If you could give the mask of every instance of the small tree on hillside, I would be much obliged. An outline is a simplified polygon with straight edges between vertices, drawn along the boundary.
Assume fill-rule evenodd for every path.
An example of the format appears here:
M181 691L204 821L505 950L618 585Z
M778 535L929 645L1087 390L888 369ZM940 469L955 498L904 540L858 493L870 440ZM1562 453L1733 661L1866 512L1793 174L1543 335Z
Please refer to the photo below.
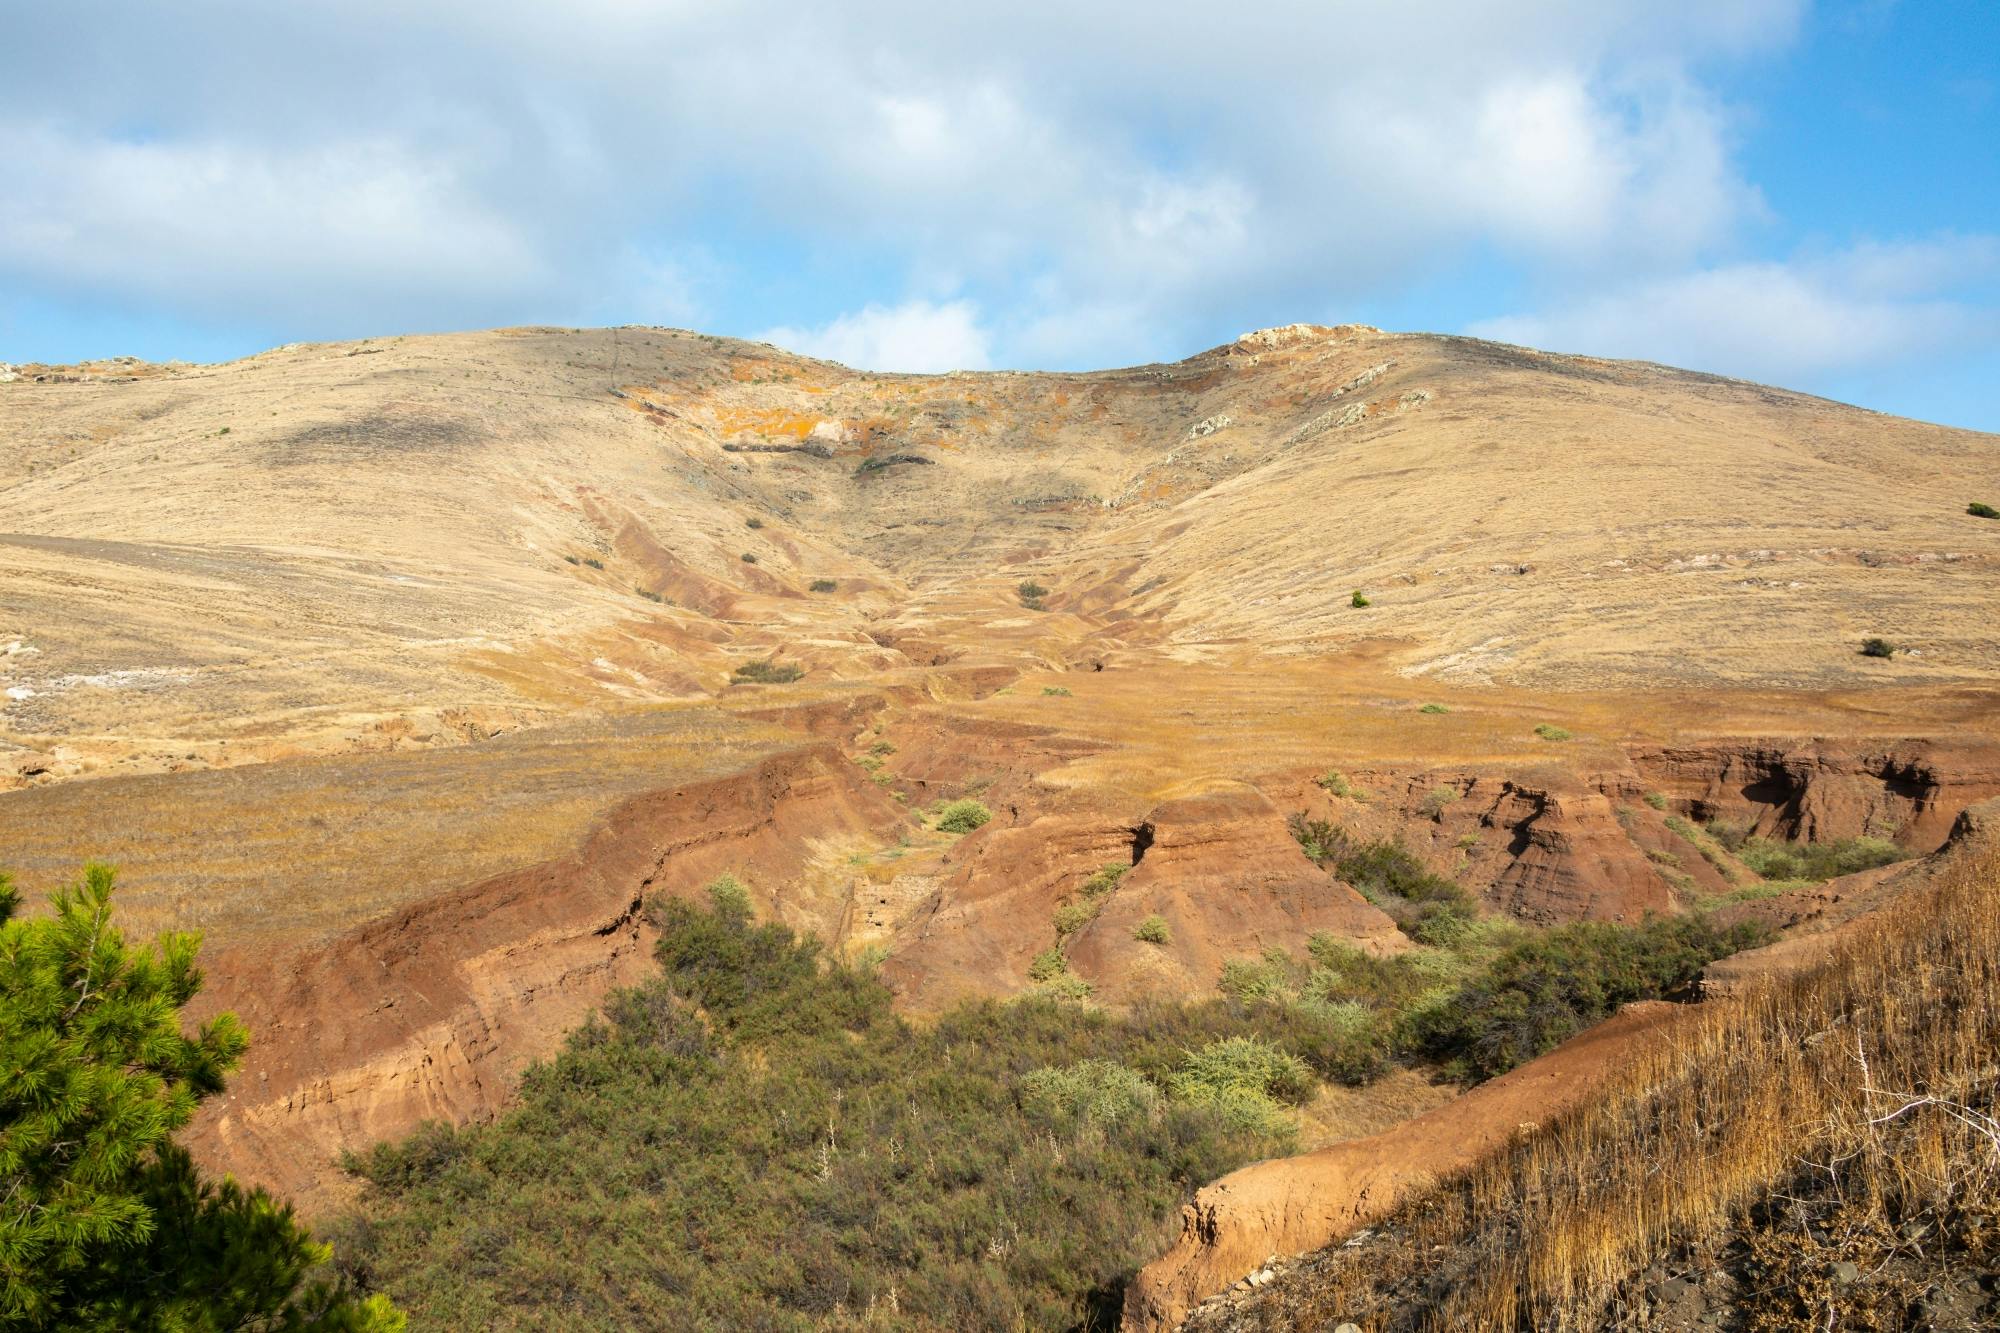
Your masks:
M247 1047L248 1034L234 1015L222 1014L190 1038L181 1031L180 1011L202 986L193 934L167 934L152 949L129 949L110 921L111 868L91 864L80 883L53 894L51 917L15 920L20 897L0 875L0 1323L10 1328L157 1330L188 1333L241 1329L395 1333L405 1320L383 1297L359 1298L331 1280L311 1277L330 1253L295 1221L289 1206L230 1181L206 1182L171 1136L189 1122L199 1102L219 1091Z

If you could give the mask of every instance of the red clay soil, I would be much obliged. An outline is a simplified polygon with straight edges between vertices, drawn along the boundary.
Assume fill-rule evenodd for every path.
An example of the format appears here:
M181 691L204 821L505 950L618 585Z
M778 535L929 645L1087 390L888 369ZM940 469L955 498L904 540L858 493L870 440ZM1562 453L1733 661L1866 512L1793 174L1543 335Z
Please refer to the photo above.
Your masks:
M309 1215L342 1198L348 1183L336 1165L339 1152L406 1134L427 1118L461 1122L490 1115L512 1097L523 1068L553 1051L609 990L648 974L651 940L639 910L644 895L693 893L724 870L774 884L798 872L809 839L841 831L881 833L902 823L901 810L832 747L816 746L775 754L747 772L643 795L619 805L573 855L505 874L435 897L289 957L249 956L224 950L211 960L202 1014L234 1008L255 1038L244 1067L196 1119L188 1143L205 1165L288 1195Z
M933 1012L969 996L1014 994L1030 986L1030 962L1059 942L1053 921L1057 908L1078 900L1083 883L1106 866L1130 867L1116 889L1099 900L1099 911L1064 946L1072 972L1090 982L1098 999L1117 1002L1153 993L1181 996L1208 992L1228 959L1256 956L1274 946L1302 955L1312 934L1326 930L1375 950L1400 948L1403 940L1388 917L1307 861L1276 808L1248 784L1228 783L1161 803L1136 818L1097 813L1048 814L1019 824L994 823L965 839L950 857L958 868L900 936L882 973L906 1007ZM1136 924L1154 914L1167 919L1170 939L1159 945L1135 939Z

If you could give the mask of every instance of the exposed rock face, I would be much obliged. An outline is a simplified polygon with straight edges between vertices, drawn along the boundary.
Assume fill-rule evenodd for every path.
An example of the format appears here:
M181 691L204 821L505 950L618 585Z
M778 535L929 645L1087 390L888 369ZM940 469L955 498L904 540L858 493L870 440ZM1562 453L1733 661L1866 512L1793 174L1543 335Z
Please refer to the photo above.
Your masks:
M1749 820L1757 834L1786 839L1830 840L1870 834L1890 837L1917 850L1930 851L1943 843L1958 813L1968 805L2000 793L2000 744L1972 739L1957 741L1908 741L1878 747L1817 740L1801 745L1726 743L1634 749L1633 765L1662 792L1702 819Z
M488 1116L512 1096L522 1068L553 1051L609 989L649 974L651 941L638 908L646 894L688 894L726 869L772 884L797 867L807 835L891 827L900 818L893 804L834 750L812 747L777 755L747 773L636 797L616 809L575 855L495 877L430 899L292 957L247 957L226 952L211 959L202 1012L235 1009L254 1033L250 1056L225 1093L204 1106L189 1143L207 1166L283 1192L309 1212L338 1198L345 1184L335 1164L339 1151L406 1134L426 1118L462 1121Z
M1093 919L1078 931L1067 949L1073 970L1093 983L1101 997L1122 1001L1150 992L1179 996L1211 992L1225 962L1277 947L1302 956L1310 936L1324 930L1376 950L1399 950L1406 943L1389 918L1354 891L1313 866L1287 832L1280 812L1259 791L1241 783L1165 802L1150 812L1135 833L1136 864ZM1168 923L1169 941L1158 946L1135 940L1138 923L1156 914Z
M1505 780L1481 822L1506 832L1508 858L1486 894L1489 901L1518 918L1545 923L1583 919L1636 921L1648 914L1669 914L1679 909L1669 886L1615 816L1613 801L1568 774L1538 775L1534 781Z
M1107 865L1132 867L1065 947L1071 970L1092 983L1101 999L1120 1000L1155 991L1178 994L1211 990L1224 962L1276 946L1301 955L1312 933L1327 930L1378 949L1401 948L1402 940L1388 917L1313 866L1298 849L1273 804L1247 784L1235 783L1162 803L1134 821L1093 814L1051 814L1017 825L989 825L960 844L961 867L899 940L884 973L907 1005L937 1009L965 996L1015 993L1030 985L1029 964L1057 942L1055 910L1077 899L1084 882ZM1169 943L1156 946L1133 938L1137 923L1154 914L1168 920Z

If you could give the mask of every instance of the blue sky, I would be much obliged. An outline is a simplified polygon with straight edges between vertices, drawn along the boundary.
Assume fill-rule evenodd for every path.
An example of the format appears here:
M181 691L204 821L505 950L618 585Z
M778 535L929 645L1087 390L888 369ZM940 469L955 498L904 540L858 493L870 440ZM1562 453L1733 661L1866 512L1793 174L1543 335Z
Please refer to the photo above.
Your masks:
M1678 0L1458 0L959 4L882 0L816 6L777 0L351 1L338 7L194 0L95 6L89 23L9 23L0 61L0 361L123 355L212 361L282 343L521 323L663 323L760 338L877 369L1094 367L1182 357L1254 327L1304 320L1481 334L1565 350L1642 357L1786 385L1911 416L2000 431L2000 9L1995 0Z

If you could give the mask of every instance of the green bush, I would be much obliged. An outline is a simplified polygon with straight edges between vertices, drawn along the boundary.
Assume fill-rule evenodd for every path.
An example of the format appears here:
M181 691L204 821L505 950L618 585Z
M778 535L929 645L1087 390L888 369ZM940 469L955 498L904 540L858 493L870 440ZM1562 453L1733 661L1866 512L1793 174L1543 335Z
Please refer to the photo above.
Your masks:
M1187 1053L1169 1086L1172 1094L1184 1100L1195 1101L1231 1090L1249 1091L1286 1104L1300 1104L1311 1099L1318 1085L1306 1063L1298 1057L1256 1037L1234 1035Z
M1371 601L1358 588L1351 592L1350 605L1354 608L1364 608L1371 605Z
M1343 774L1336 770L1329 770L1316 779L1316 784L1333 796L1345 798L1354 796L1355 792Z
M2000 510L1987 503L1975 501L1969 504L1966 512L1972 516L1988 519L2000 519Z
M663 603L665 599L658 592L641 587L635 586L633 591L640 596L655 603Z
M991 812L981 803L968 799L959 799L944 804L935 811L934 827L943 832L957 834L970 833L991 820Z
M1095 917L1101 904L1091 901L1063 904L1055 910L1053 921L1054 927L1059 938L1065 938L1079 930Z
M758 563L758 558L754 553L744 552L739 557L743 563L754 565Z
M812 581L809 586L809 591L816 593L828 593L836 591L838 586L835 580L822 578Z
M593 557L583 557L582 563L586 566L598 570L603 570L605 567L602 561Z
M1045 597L1050 590L1029 579L1019 584L1016 589L1018 597L1024 601L1037 600Z
M1904 860L1911 854L1889 840L1867 836L1816 843L1787 843L1759 837L1745 837L1733 849L1740 860L1763 879L1786 881L1821 881Z
M1422 943L1441 946L1452 944L1478 923L1478 905L1461 886L1426 869L1414 855L1392 841L1357 843L1328 821L1313 819L1301 812L1289 817L1288 828L1307 856L1323 867L1328 868L1392 918L1406 935Z
M760 529L764 527L764 523L761 518L752 516L746 520L746 525L749 529L756 530Z
M753 910L747 888L732 875L724 874L710 883L707 892L713 910L727 921L738 924L747 922L752 918Z
M1150 915L1139 922L1134 931L1134 940L1159 945L1166 945L1170 939L1169 924L1162 915Z
M1047 995L1010 1004L966 1003L918 1026L896 1014L883 984L776 925L756 925L677 902L647 909L661 929L658 976L606 999L601 1017L572 1033L563 1052L526 1073L515 1105L490 1124L427 1131L355 1162L367 1181L338 1262L405 1300L422 1328L718 1328L796 1331L831 1328L1091 1328L1118 1305L1122 1286L1198 1184L1290 1146L1289 1125L1249 1126L1226 1108L1161 1095L1184 1050L1245 1028L1225 1012L1174 1008L1123 1018Z
M1111 863L1102 867L1091 875L1079 888L1085 899L1096 898L1114 891L1132 866L1121 863Z
M1163 1102L1158 1089L1134 1069L1109 1061L1096 1059L1032 1071L1022 1079L1020 1104L1031 1116L1073 1127L1080 1122L1111 1126L1155 1117Z
M1071 697L1071 691L1065 687L1043 687L1041 693L1045 697Z
M1419 709L1419 713L1435 715L1446 714L1452 711L1447 707L1438 703L1433 702L1425 704Z
M1458 987L1446 1002L1414 1011L1407 1021L1404 1039L1411 1048L1468 1078L1492 1077L1541 1054L1632 1000L1673 996L1689 989L1709 962L1761 942L1764 929L1749 922L1724 930L1701 917L1650 919L1636 927L1587 922L1558 927L1506 950L1478 978Z
M795 664L779 664L774 658L738 666L732 674L732 680L737 683L772 684L785 684L794 682L804 677L805 669Z
M1438 820L1448 806L1462 797L1463 793L1449 787L1438 787L1427 794L1419 806L1424 816Z
M1028 971L1030 979L1037 982L1045 982L1050 981L1066 973L1068 969L1067 959L1058 947L1051 947L1038 954L1031 960Z
M1861 655L1883 659L1892 658L1898 650L1897 646L1882 637L1870 637L1863 640L1860 650Z
M1646 792L1642 798L1646 805L1658 811L1665 811L1668 807L1667 797L1658 792Z
M1566 729L1552 724L1545 723L1536 726L1534 731L1537 736L1545 740L1555 742L1567 741L1572 738L1572 733Z

